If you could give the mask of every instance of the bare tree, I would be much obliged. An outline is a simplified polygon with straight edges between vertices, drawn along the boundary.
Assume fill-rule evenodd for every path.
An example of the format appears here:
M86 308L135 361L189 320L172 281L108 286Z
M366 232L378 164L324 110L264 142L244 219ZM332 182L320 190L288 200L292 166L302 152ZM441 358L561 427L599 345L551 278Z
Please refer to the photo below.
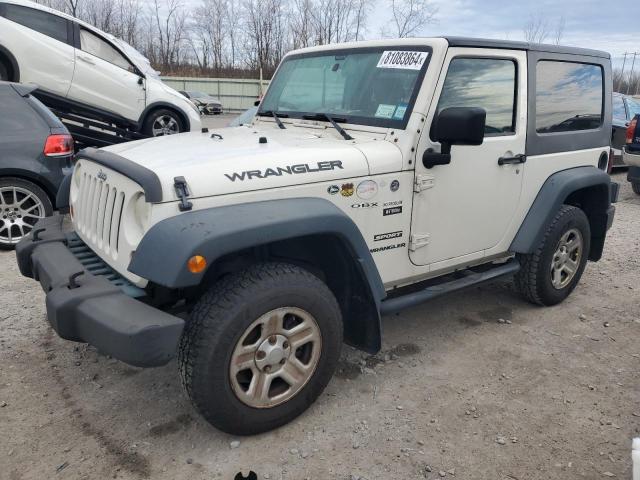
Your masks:
M523 29L524 38L527 42L536 44L543 43L549 35L550 31L550 28L548 20L542 12L539 12L530 14L529 18Z
M179 62L180 54L187 36L187 14L179 0L167 0L161 5L160 0L153 0L149 22L155 28L150 30L155 34L149 39L147 46L147 52L152 54L156 59L156 62L162 66L169 68Z
M246 63L249 67L272 72L280 61L285 49L285 27L286 17L284 0L245 0L243 7L244 19L244 25L248 41L245 44Z
M562 17L559 17L557 25L554 34L554 44L556 45L560 45L564 34L566 24L566 20L564 16L560 16Z
M399 38L411 37L421 33L423 29L426 25L435 23L438 7L429 0L390 0L389 4L391 11L394 30L393 34Z

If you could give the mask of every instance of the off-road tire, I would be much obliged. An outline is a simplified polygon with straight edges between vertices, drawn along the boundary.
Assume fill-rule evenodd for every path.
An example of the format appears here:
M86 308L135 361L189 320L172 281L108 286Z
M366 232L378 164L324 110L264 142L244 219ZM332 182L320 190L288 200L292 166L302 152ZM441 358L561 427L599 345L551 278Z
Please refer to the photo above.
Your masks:
M332 377L338 362L342 341L342 321L340 309L334 295L320 279L302 268L286 263L261 263L222 278L199 300L191 313L181 338L178 357L183 385L197 410L215 427L225 432L238 435L250 435L271 430L287 423L305 411L322 392ZM242 402L234 392L231 384L230 361L236 345L252 323L266 313L281 307L295 307L303 309L313 315L320 331L322 348L318 362L313 374L297 394L285 402L269 408L254 408Z
M154 123L160 118L165 117L169 117L175 121L177 125L177 131L174 133L181 133L187 131L182 117L177 112L167 109L159 109L153 111L147 115L143 123L142 132L146 135L152 137L161 135L154 135Z
M640 182L633 182L631 183L633 192L639 195L640 195Z
M580 279L587 262L590 245L590 225L585 213L579 208L567 205L563 205L548 226L540 243L535 248L534 252L530 254L519 254L518 258L521 264L521 269L515 277L516 286L526 299L536 304L548 306L560 303L573 291ZM562 236L573 227L582 234L583 247L579 267L571 280L564 288L558 289L554 288L551 279L551 264L557 247Z
M51 216L53 213L53 208L52 201L42 188L30 181L21 178L11 177L0 178L0 195L5 189L10 190L15 187L22 191L26 191L34 197L41 203L44 216ZM7 201L11 201L12 192L6 192L7 200L3 197L3 201L0 205L0 250L10 250L14 249L18 239L14 239L10 243L4 234L7 233L4 226L10 226L10 220L4 218L6 213L5 208L8 208ZM28 235L33 229L25 227L25 235ZM26 222L35 223L36 219L30 218ZM23 206L26 208L33 205L33 201Z

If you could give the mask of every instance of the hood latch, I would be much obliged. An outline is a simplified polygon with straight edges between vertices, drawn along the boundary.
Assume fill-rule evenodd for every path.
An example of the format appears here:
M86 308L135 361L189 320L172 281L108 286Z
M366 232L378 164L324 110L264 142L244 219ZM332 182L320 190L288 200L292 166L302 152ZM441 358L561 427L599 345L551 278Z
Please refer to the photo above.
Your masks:
M193 206L191 202L187 200L190 194L188 186L186 180L182 175L178 177L174 177L174 187L176 194L180 200L179 209L182 212L191 210Z

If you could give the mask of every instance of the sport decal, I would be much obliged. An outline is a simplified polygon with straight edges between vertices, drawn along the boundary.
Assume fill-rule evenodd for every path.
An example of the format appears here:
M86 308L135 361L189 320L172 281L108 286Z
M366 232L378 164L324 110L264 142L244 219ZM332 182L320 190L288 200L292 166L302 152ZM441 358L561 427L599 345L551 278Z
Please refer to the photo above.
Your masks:
M281 176L284 174L293 175L291 174L314 173L324 171L339 169L343 169L342 161L321 161L312 166L308 164L299 164L281 167L268 168L264 170L256 170L244 171L239 173L235 172L230 174L225 173L224 175L230 180L234 182L238 180L242 181L256 179L264 179L273 176Z
M399 238L402 237L403 233L402 231L395 231L397 232L392 232L374 235L374 241L380 241L387 240L395 238Z
M381 56L377 65L377 68L390 68L401 69L420 70L429 55L429 52L413 51L384 51Z
M383 216L386 216L398 214L402 213L402 206L394 206L396 207L384 208L383 211Z
M327 193L331 194L329 195L334 195L338 193L340 190L340 188L336 185L332 185L327 188Z

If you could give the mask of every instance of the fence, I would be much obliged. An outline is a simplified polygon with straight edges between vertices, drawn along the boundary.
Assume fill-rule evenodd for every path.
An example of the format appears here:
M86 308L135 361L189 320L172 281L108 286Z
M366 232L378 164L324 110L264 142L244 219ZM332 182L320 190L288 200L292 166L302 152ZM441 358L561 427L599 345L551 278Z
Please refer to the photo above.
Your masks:
M245 79L211 78L187 77L161 77L164 83L178 91L197 91L209 94L220 99L223 105L224 111L241 111L251 107L258 98L261 92L264 92L269 83L269 80Z

